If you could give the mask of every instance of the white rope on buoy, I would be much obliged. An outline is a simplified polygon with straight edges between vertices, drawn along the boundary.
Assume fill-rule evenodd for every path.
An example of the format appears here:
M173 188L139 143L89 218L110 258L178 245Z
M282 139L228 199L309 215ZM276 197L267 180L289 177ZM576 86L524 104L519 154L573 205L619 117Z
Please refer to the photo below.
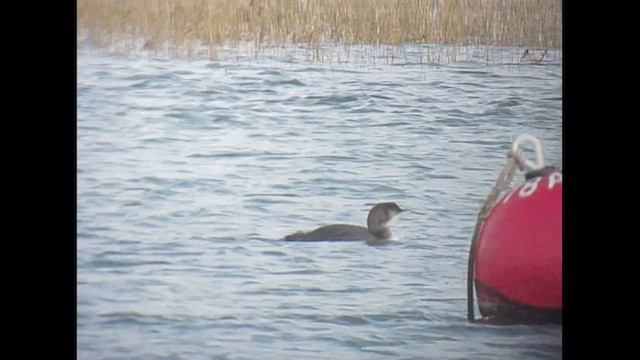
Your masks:
M542 147L540 141L534 136L530 134L523 134L518 136L514 142L511 150L513 154L515 154L519 164L520 170L524 170L526 168L533 170L538 170L544 168L544 161L542 153ZM520 148L527 141L533 144L535 154L536 158L536 163L532 162L527 159Z
M475 228L471 241L471 245L468 262L467 285L467 294L468 298L467 315L469 321L475 321L474 310L474 296L473 292L474 286L473 282L476 246L477 239L482 225L498 200L500 195L509 185L518 168L522 171L526 169L539 170L544 167L544 160L542 154L542 147L540 142L535 136L528 134L522 134L516 138L511 149L507 153L507 161L498 177L494 186L486 198L478 214ZM524 155L521 148L522 144L527 141L533 144L536 157L536 162L534 163L528 160Z

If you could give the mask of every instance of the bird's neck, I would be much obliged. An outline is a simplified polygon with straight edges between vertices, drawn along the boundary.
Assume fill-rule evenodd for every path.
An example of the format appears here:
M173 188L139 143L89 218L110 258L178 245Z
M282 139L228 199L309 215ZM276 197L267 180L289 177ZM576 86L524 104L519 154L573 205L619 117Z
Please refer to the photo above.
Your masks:
M389 227L385 224L384 224L380 226L369 226L368 229L371 234L376 237L382 239L389 239L392 237L392 233Z

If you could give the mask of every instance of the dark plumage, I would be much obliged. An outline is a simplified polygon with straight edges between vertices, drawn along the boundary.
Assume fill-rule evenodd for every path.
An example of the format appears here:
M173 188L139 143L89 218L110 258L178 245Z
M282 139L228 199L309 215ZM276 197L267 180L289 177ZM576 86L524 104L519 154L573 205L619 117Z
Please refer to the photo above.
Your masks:
M390 240L393 235L388 224L396 215L406 210L401 208L394 202L377 203L370 211L367 220L367 227L348 224L337 224L324 226L308 232L299 232L286 236L283 240L290 241L364 241L372 243Z

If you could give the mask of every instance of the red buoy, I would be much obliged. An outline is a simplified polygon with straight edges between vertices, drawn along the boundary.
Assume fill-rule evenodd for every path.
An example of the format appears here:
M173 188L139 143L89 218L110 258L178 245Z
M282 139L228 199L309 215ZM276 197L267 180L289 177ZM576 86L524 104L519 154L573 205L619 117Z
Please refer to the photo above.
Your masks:
M562 172L553 169L531 177L524 183L506 194L497 202L488 215L479 233L475 257L474 279L480 312L483 316L498 320L525 322L562 322Z

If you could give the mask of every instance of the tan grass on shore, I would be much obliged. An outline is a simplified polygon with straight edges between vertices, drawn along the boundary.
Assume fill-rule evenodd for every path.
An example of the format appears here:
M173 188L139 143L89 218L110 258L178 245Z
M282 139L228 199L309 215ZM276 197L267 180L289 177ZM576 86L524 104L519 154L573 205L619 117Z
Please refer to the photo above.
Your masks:
M199 46L209 48L212 54L222 44L253 43L258 49L264 46L303 44L313 47L324 43L393 45L400 44L444 44L468 46L512 46L557 49L562 48L562 0L261 0L77 0L78 34L84 34L94 45L107 47L114 42L128 41L133 44L137 41L146 49L192 49Z

